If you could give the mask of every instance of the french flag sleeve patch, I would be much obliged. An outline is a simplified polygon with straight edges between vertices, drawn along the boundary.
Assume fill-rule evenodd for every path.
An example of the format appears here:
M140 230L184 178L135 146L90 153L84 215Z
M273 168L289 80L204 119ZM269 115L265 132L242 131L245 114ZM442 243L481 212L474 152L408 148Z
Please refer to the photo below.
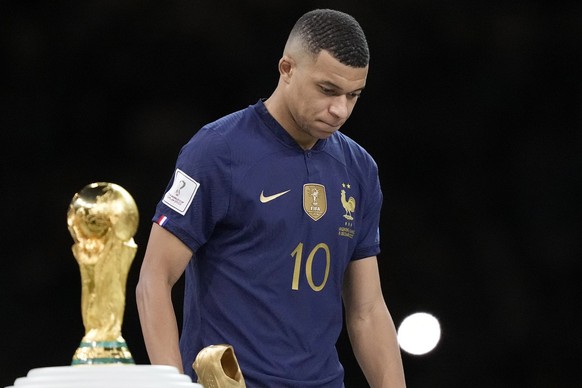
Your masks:
M162 226L166 223L168 219L167 216L163 215L159 217L156 222L157 222L158 225Z

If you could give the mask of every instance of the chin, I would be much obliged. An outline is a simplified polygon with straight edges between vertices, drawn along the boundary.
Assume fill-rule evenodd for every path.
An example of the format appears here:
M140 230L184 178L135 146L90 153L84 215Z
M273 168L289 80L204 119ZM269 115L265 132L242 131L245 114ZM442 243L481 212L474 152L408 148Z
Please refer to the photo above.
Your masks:
M318 131L316 136L313 136L319 139L326 139L328 138L336 132L336 130L332 131Z

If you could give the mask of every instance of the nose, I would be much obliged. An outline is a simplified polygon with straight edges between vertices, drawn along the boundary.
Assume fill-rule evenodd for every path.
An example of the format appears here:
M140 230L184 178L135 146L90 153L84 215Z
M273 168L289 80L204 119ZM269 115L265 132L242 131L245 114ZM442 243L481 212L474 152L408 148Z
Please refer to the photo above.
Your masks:
M344 120L348 118L350 110L348 101L346 95L340 95L334 97L329 107L329 111L333 116Z

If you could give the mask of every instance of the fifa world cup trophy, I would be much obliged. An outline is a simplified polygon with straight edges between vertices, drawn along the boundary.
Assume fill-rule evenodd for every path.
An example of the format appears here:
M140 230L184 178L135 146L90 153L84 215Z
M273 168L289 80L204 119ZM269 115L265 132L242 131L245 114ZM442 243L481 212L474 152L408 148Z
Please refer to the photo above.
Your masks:
M69 207L67 218L68 228L74 240L72 250L80 268L82 287L81 308L85 334L73 357L72 365L97 364L135 364L121 332L125 303L126 284L128 272L137 250L133 237L136 233L139 220L137 207L131 195L119 185L105 182L91 183L74 195Z

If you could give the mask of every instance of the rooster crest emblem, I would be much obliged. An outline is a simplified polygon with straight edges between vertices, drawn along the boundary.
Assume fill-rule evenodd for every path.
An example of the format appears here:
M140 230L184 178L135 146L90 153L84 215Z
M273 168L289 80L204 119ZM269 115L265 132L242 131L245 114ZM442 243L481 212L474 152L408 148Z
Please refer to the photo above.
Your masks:
M343 189L341 191L341 202L343 207L345 211L345 213L343 217L347 219L348 220L353 220L353 218L351 214L355 211L356 203L355 199L351 195L347 200L346 197L346 193L345 188L350 188L350 184L342 184Z

